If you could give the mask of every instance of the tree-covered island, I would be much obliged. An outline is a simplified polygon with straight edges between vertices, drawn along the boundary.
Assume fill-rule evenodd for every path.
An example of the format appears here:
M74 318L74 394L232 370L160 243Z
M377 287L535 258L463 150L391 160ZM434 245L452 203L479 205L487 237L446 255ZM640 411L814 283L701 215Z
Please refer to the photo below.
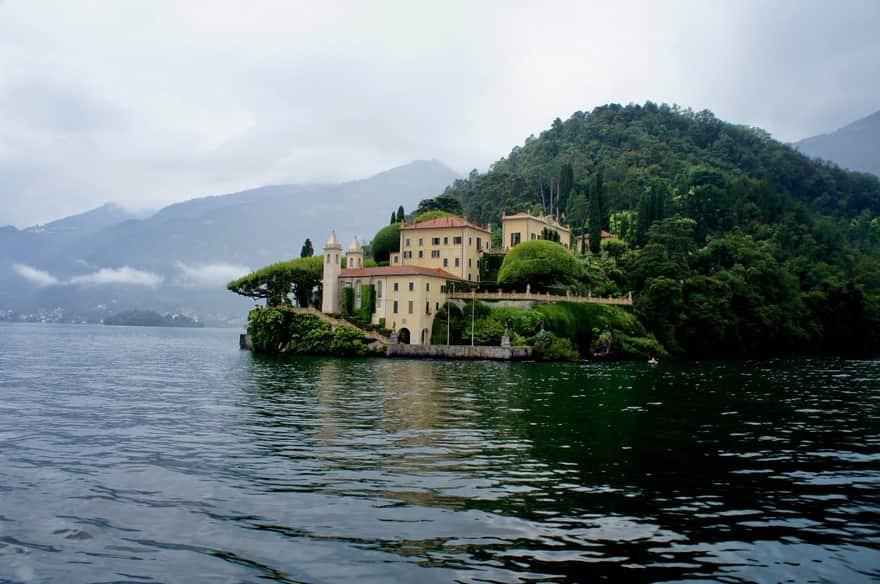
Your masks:
M155 311L134 309L125 311L106 317L103 321L104 325L135 326L175 327L198 328L203 327L203 323L181 314L161 314Z
M554 359L583 357L636 358L667 353L690 357L765 357L784 354L877 355L880 348L880 181L876 176L845 171L830 163L812 160L760 130L724 123L712 115L649 102L643 105L609 105L577 113L517 147L483 174L475 171L408 215L400 207L372 240L372 255L359 271L341 271L339 314L356 328L390 334L392 328L405 330L399 319L376 318L375 290L380 273L387 279L427 250L439 262L445 248L438 231L422 242L417 235L442 224L441 217L468 217L460 226L482 239L478 265L469 274L463 265L435 264L450 275L443 290L471 290L475 297L423 308L431 314L430 343L498 344L506 333L511 342L536 346L536 355ZM228 285L232 291L266 300L269 307L251 313L251 336L276 339L285 346L296 330L254 330L254 322L290 329L290 320L266 315L280 305L322 306L324 256L312 256L273 265ZM555 293L559 301L522 306L475 299L478 292L523 293ZM547 227L522 240L505 225L517 213L543 221ZM631 298L633 304L607 305L572 299ZM328 340L315 351L333 353Z

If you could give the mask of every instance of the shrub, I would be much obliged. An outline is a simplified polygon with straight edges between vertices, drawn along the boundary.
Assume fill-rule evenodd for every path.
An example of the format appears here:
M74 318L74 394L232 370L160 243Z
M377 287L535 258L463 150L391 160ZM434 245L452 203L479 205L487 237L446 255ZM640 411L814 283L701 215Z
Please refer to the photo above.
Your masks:
M440 210L430 210L419 214L414 218L413 223L418 223L432 220L437 218L454 216L454 214L446 211Z
M339 326L332 332L332 339L330 343L330 352L336 355L345 356L363 356L367 354L368 350L367 343L365 338L361 331L347 326Z
M572 345L570 339L558 337L552 333L545 332L536 337L534 345L534 355L538 360L552 361L577 360L579 355Z
M510 284L530 285L534 286L573 285L582 272L582 266L579 260L571 253L558 244L549 241L537 240L522 243L513 248L505 257L498 273L498 283L503 285Z

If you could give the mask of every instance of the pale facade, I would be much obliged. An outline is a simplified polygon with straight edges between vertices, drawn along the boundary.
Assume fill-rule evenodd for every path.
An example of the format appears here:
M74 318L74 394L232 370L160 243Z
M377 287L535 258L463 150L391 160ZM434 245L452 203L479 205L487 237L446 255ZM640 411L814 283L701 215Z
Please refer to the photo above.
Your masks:
M541 239L546 228L559 234L560 244L566 249L571 249L571 234L570 230L551 217L536 217L526 213L517 213L512 215L506 215L502 217L502 246L504 251L508 251L520 243Z
M389 266L365 267L363 249L356 237L346 252L347 268L341 268L341 246L333 233L325 246L322 312L334 314L341 312L341 297L343 288L353 288L355 308L361 308L362 286L371 285L375 287L376 306L371 318L373 324L379 324L384 320L385 328L396 331L400 342L416 344L430 344L433 322L437 313L447 301L447 286L454 282L479 282L479 261L483 252L491 246L491 231L458 217L444 217L437 219L402 227L400 235L400 252L392 253Z
M391 255L391 266L418 266L439 269L450 273L462 280L479 282L479 260L484 250L491 246L491 231L458 217L442 217L433 220L402 227L400 233L400 252Z
M439 270L414 266L385 266L342 270L339 278L340 288L353 288L356 308L360 308L362 299L361 286L374 285L376 293L376 307L372 317L373 324L380 324L383 318L385 328L396 331L401 342L416 344L430 344L433 322L437 313L445 303L447 297L445 288L448 282L460 280L453 275Z

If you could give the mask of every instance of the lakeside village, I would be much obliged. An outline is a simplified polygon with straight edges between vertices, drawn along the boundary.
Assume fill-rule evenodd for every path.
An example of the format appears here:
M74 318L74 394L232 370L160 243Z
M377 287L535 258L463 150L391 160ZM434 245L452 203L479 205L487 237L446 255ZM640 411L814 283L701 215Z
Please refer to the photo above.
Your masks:
M457 215L436 211L420 215L412 224L394 223L376 235L374 247L383 231L399 232L397 243L381 266L369 257L356 237L345 251L333 231L323 249L323 256L301 258L269 267L229 284L229 289L248 296L259 287L268 304L250 312L248 334L241 337L242 348L273 354L377 355L463 359L523 359L574 360L582 357L645 358L666 354L662 346L642 326L632 312L632 294L597 296L578 279L591 257L574 253L588 248L589 234L573 237L570 229L551 217L519 213L502 216L502 237ZM320 269L320 281L311 287L305 272ZM271 294L272 282L284 286L282 294ZM291 306L288 294L292 286L297 306ZM601 232L604 240L615 241L613 234Z

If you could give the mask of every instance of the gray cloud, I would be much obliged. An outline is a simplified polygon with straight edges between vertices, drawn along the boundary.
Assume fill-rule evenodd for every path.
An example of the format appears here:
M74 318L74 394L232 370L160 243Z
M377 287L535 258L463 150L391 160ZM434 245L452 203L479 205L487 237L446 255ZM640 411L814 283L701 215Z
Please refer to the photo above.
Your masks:
M880 4L873 0L825 3L808 0L649 3L629 2L367 3L346 3L322 6L270 1L252 5L217 0L209 3L139 2L99 4L0 2L0 222L24 226L85 210L111 200L133 208L155 207L194 196L223 193L268 183L342 180L361 177L415 159L439 158L463 172L483 168L556 118L605 103L655 100L714 110L719 117L738 123L761 126L787 141L834 129L880 107Z

